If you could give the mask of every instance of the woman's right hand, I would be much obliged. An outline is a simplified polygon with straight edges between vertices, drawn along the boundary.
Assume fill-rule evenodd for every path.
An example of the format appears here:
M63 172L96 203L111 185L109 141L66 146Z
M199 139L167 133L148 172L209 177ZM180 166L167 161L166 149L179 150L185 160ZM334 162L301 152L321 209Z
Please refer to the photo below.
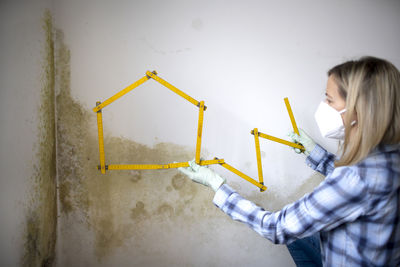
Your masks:
M311 152L314 148L315 148L316 144L312 139L306 132L301 129L299 129L300 136L293 131L289 132L288 135L292 140L292 142L298 143L304 146L305 150L304 153L307 157ZM294 148L294 149L296 153L301 153L301 150L297 148Z
M178 168L179 171L187 175L193 181L210 187L216 192L222 184L224 184L226 180L219 175L215 172L206 166L201 166L197 164L196 163L194 159L193 160L188 162L190 166L185 168L183 167Z

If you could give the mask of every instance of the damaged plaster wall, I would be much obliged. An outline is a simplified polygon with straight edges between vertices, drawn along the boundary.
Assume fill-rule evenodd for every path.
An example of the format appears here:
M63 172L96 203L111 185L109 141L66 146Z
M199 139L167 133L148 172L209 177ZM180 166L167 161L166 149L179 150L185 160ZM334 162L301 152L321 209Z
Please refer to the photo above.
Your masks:
M56 0L55 19L62 32L56 37L57 95L57 129L60 194L60 215L57 252L59 265L138 266L294 266L285 247L273 245L244 226L230 220L211 204L212 191L186 180L175 170L151 171L109 171L103 176L95 169L99 162L95 113L91 111L97 101L103 101L143 76L146 70L157 70L159 75L197 100L205 100L207 107L203 128L202 156L208 158L219 157L253 177L257 177L254 140L248 132L256 126L260 131L284 138L291 126L283 101L284 97L289 96L297 122L319 142L334 152L337 144L322 139L312 118L314 111L324 94L327 69L345 59L371 54L399 61L396 44L398 37L393 35L399 22L397 14L398 5L364 5L362 14L356 11L361 7L358 1L322 4L316 0L288 5L270 1L255 1L251 4L241 1L149 1L137 2L81 1L77 3ZM103 110L106 163L163 163L191 160L194 154L197 119L197 109L154 81L150 80ZM262 141L264 178L269 190L261 194L255 187L217 166L213 167L244 195L269 210L277 210L311 190L322 179L304 165L304 157L287 148L268 141ZM366 29L376 29L374 38L366 40ZM350 23L353 27L351 32L342 32ZM342 14L341 20L337 22L337 14Z
M257 177L254 143L250 130L257 126L260 131L284 138L291 127L283 101L284 97L289 96L297 122L319 142L334 152L337 144L322 139L312 118L316 107L324 94L326 70L346 59L368 54L384 57L398 63L396 28L399 24L397 4L381 5L377 4L363 5L363 12L358 12L361 2L323 3L318 1L294 2L290 5L271 1L255 1L251 4L241 1L94 1L56 1L55 17L57 26L62 30L56 35L57 133L57 155L60 192L60 213L57 254L57 265L136 266L294 266L285 247L273 245L244 226L230 220L211 204L212 192L208 189L188 181L175 170L151 171L110 171L102 176L96 169L99 162L95 113L91 111L97 101L103 101L143 76L146 70L157 70L159 75L197 100L205 100L207 107L203 128L202 156L206 158L219 157L253 177ZM103 110L106 163L163 163L191 160L194 154L197 119L197 109L155 82L150 80ZM217 166L213 167L244 195L269 210L277 210L311 190L322 179L304 165L304 157L272 142L262 141L264 178L269 190L261 194L255 187ZM353 27L348 33L343 31L349 25ZM371 39L370 29L375 29ZM337 13L342 16L338 22Z

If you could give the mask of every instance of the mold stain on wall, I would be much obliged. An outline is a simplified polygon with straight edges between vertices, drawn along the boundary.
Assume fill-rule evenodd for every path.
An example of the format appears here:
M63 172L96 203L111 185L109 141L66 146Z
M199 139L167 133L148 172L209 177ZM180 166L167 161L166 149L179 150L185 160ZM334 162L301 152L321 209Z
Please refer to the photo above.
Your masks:
M41 78L42 84L40 100L40 105L38 109L39 120L38 127L36 162L33 168L33 173L31 179L33 189L30 202L27 208L27 215L25 225L24 244L25 242L24 252L22 259L22 266L50 266L54 263L57 220L56 171L56 151L55 128L54 84L54 50L52 17L50 11L46 10L43 17L42 27L45 34L44 52L43 53L44 58L42 64L43 74Z
M99 163L96 115L71 95L70 50L64 42L62 31L56 30L56 97L57 131L57 170L59 186L60 216L60 224L59 239L62 243L60 253L64 258L60 265L69 265L75 262L92 261L90 257L80 260L79 256L88 257L78 250L88 250L94 254L98 262L102 262L119 248L129 245L132 256L137 259L153 258L152 254L163 241L154 233L173 228L179 231L179 225L192 223L216 216L218 212L211 203L212 195L209 189L190 182L176 170L108 171L104 176L96 169ZM105 142L106 160L107 164L120 163L169 163L175 161L186 161L194 157L194 148L183 147L172 143L159 143L150 147L125 138L113 136L107 131L107 124L105 120ZM85 247L85 238L93 246L89 248ZM160 256L169 257L165 251Z
M144 265L148 263L155 263L159 265L193 265L192 260L204 263L204 259L194 259L191 254L192 248L187 247L185 238L198 248L205 247L213 242L213 234L220 229L231 229L233 224L226 216L212 205L211 201L213 194L209 189L191 182L176 170L110 171L103 175L97 170L98 160L98 147L96 117L92 111L74 98L71 93L71 53L64 41L63 31L53 28L51 12L47 10L43 18L43 28L45 35L43 70L38 130L37 159L32 176L33 188L25 222L24 253L21 260L23 266L51 266L55 264L55 252L56 236L60 245L57 253L61 259L57 265L63 266L80 265L92 265L104 262L123 248L127 248L132 265ZM186 161L193 158L194 149L171 143L159 143L150 147L126 138L111 135L107 130L107 122L105 121L105 138L106 160L108 164L119 163L169 163L175 161ZM276 209L290 201L277 198L272 192L261 194L257 192L248 197L265 208ZM297 199L303 192L318 183L319 177L314 177L311 183L303 185L291 200ZM186 260L182 258L182 253L185 249L188 255ZM218 265L215 258L211 265ZM58 190L58 207L56 187ZM57 236L57 223L59 231Z

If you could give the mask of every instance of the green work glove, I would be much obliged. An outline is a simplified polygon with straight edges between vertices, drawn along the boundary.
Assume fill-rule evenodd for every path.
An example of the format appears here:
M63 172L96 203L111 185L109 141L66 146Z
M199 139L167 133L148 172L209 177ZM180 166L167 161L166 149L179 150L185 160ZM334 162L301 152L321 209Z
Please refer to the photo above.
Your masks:
M191 160L193 161L189 161L189 167L183 168L185 167L181 167L177 169L185 174L192 180L195 182L211 187L214 191L217 191L220 186L224 183L225 183L225 179L220 176L212 170L205 166L201 166L195 163L195 160Z
M298 135L294 132L292 131L288 133L288 135L292 140L293 142L298 143L304 146L305 149L304 154L308 156L314 148L315 148L316 144L302 129L299 129L299 131L300 135ZM297 153L301 153L301 150L297 148L294 148L295 152Z

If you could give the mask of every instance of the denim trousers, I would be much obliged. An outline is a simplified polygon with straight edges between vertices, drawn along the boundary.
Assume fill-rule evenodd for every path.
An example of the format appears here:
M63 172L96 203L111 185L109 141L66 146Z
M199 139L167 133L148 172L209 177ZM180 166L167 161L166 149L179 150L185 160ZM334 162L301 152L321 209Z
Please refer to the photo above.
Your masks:
M305 267L318 266L322 266L321 252L320 247L320 242L319 233L315 234L315 235L301 239L299 239L288 245L286 245L297 267Z

